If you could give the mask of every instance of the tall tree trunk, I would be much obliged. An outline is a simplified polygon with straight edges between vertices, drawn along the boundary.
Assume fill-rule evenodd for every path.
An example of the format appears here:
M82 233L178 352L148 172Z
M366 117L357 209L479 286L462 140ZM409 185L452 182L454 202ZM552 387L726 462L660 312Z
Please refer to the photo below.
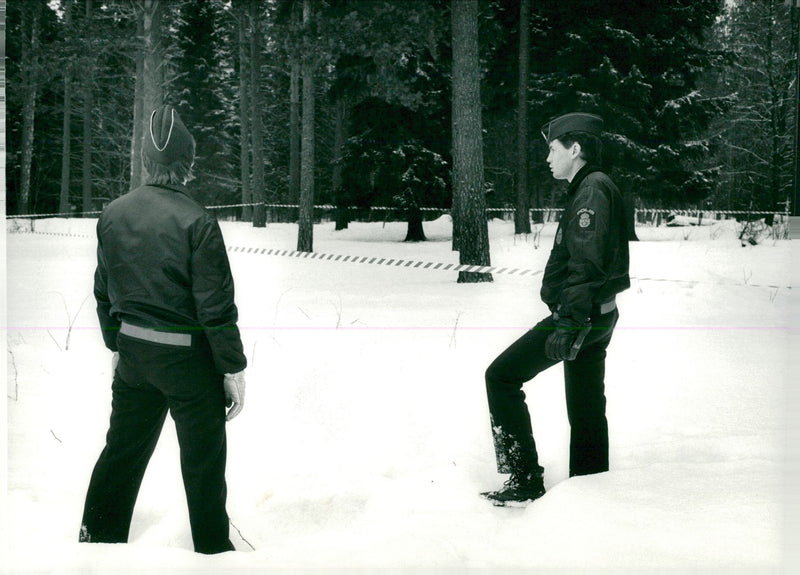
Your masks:
M478 47L478 0L454 0L452 4L452 26L453 66L452 76L453 104L452 119L453 141L453 165L454 191L459 205L459 241L460 263L464 265L490 266L490 257L484 186L482 125L480 91L480 65ZM493 280L491 273L462 272L458 276L458 283L488 282Z
M521 0L519 22L519 50L518 83L517 144L517 198L515 214L515 234L529 234L531 231L529 211L528 169L528 128L527 101L529 66L529 26L530 0Z
M84 213L92 211L92 148L93 144L92 133L92 119L94 99L93 92L94 58L85 58L86 67L84 81L83 134L82 161L82 209ZM93 6L92 0L86 0L86 19L85 30L87 43L91 46L93 33L92 28L92 14Z
M793 105L793 111L795 124L794 129L794 139L793 160L794 164L793 175L793 194L789 197L792 215L796 216L800 215L800 0L796 0L792 3L791 12L791 43L793 48L795 63L795 69Z
M289 197L292 202L298 202L300 194L300 152L301 148L300 135L300 90L301 58L299 46L292 46L290 60L290 88L289 151ZM292 6L291 16L293 29L297 28L298 13L297 6Z
M303 55L302 68L302 129L299 213L297 251L309 252L313 251L313 217L314 195L314 133L315 111L314 58L313 50L307 48ZM312 7L311 0L304 0L303 9L303 25L306 30L310 29L312 17Z
M337 100L335 106L335 122L334 155L332 174L332 186L336 197L335 220L335 230L339 231L348 228L349 224L349 208L347 200L347 194L344 194L342 189L343 183L343 171L342 160L344 153L345 138L346 100L344 96L340 96Z
M404 240L406 242L419 242L426 241L423 224L423 213L421 209L418 205L414 205L407 208L407 234Z
M142 123L144 135L152 111L163 104L163 88L164 82L163 59L163 48L161 40L161 23L163 8L161 0L143 0L144 46L143 87L143 114ZM136 144L141 148L141 140Z
M21 23L23 35L31 34L22 41L22 55L25 94L23 108L22 149L21 181L19 202L16 211L22 215L32 210L31 189L31 184L34 138L34 128L38 81L38 70L39 34L41 2L26 3L21 12Z
M263 143L262 110L260 90L261 78L261 36L262 32L259 8L260 4L259 0L251 0L250 5L251 32L250 53L250 65L251 79L250 86L252 155L253 163L253 200L256 205L253 211L253 227L266 227L266 210L265 206L266 198L264 184L264 164Z
M251 113L248 94L249 86L248 78L249 70L248 60L247 15L244 7L238 5L237 14L240 68L239 72L240 96L240 123L241 127L240 136L241 153L240 157L241 203L245 204L242 209L242 221L253 221L253 206L248 206L252 201L250 153L251 153L251 136L250 132L251 118Z
M130 189L134 189L142 185L142 142L144 119L144 51L138 50L135 57L136 72L134 94L133 119L133 133L131 143ZM141 5L137 4L135 8L137 27L137 38L144 39L144 15Z
M72 97L72 59L70 58L64 70L64 87L62 137L62 157L61 182L59 204L59 213L66 215L70 212L69 195L71 163L71 119ZM65 29L68 33L72 33L72 2L66 2L64 6L64 17Z
M451 208L452 230L452 238L451 247L452 251L459 251L460 247L461 234L460 221L461 223L460 208L460 202L459 197L454 187L453 186Z

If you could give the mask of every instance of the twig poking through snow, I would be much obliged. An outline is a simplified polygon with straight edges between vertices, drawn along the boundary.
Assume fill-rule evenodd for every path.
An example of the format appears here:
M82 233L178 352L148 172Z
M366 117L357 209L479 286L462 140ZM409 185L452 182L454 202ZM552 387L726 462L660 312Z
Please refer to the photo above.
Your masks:
M279 313L281 300L283 299L284 295L294 288L289 288L282 292L277 301L275 305L275 312L273 318L272 340L277 344L280 345L278 341L275 336L275 330L277 319Z
M13 351L10 349L8 349L8 353L10 354L11 358L11 364L14 370L14 396L7 395L8 399L12 399L16 402L18 402L18 377L17 379L18 372L15 357Z
M453 329L449 346L451 347L451 348L456 346L456 333L459 319L460 319L461 312L458 312L456 318Z
M89 298L92 294L88 294L81 303L79 307L74 316L71 316L65 299L61 292L55 292L61 297L68 320L68 327L65 345L65 350L69 351L69 346L71 334L74 324L81 310L85 303Z
M244 537L238 527L234 524L232 520L228 519L231 525L236 531L241 539L254 551L255 551L255 549L253 545L245 538Z
M338 306L334 303L332 304L337 313L337 317L336 326L337 330L339 328L341 324L342 312L342 302L341 293L339 293L338 295L339 303L338 301Z
M52 429L50 431L53 436L59 443L63 443L55 434Z
M53 335L52 334L48 328L47 332L48 334L57 346L60 352L62 349L60 345Z

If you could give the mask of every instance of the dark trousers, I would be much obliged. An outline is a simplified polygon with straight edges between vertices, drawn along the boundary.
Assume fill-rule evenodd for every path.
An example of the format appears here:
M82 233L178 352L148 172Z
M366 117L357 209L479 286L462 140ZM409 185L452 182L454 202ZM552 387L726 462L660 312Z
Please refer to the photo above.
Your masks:
M540 465L532 432L531 420L522 385L556 363L545 356L545 341L555 326L551 316L541 321L496 358L486 371L486 385L497 464L499 473L544 473ZM591 474L608 471L608 427L605 412L606 403L604 385L606 351L619 315L616 310L592 318L592 328L575 360L564 362L565 387L567 412L571 430L570 439L570 476Z
M120 359L112 385L112 411L105 446L93 471L85 503L80 540L94 542L117 543L127 542L134 505L148 463L155 448L168 410L174 420L180 449L180 459L195 551L202 553L216 553L235 549L229 539L229 521L225 507L227 492L225 477L226 456L225 401L221 375L215 372L207 343L190 349L142 342L120 334L118 341Z

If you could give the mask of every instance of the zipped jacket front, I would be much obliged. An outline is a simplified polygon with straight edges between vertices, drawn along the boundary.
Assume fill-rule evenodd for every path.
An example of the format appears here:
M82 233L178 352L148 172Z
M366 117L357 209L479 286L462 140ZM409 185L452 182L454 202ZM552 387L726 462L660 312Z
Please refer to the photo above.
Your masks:
M544 272L540 294L543 301L553 310L558 309L560 317L568 317L581 322L589 318L599 305L610 300L617 294L630 286L628 232L621 193L608 176L596 168L586 165L574 177L567 191L566 205L561 217L551 253Z

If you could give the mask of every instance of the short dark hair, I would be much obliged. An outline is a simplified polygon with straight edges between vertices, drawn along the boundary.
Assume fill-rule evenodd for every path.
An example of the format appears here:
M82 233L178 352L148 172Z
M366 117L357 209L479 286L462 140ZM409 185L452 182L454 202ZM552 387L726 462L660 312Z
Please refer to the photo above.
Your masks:
M591 133L579 131L573 131L561 135L557 138L564 147L568 148L577 142L581 147L581 157L589 164L594 164L599 165L602 161L602 142L598 136Z
M146 172L146 176L144 182L147 185L182 185L193 178L192 170L193 162L188 162L184 160L175 161L167 165L161 164L153 161L147 154L143 154L143 165Z

